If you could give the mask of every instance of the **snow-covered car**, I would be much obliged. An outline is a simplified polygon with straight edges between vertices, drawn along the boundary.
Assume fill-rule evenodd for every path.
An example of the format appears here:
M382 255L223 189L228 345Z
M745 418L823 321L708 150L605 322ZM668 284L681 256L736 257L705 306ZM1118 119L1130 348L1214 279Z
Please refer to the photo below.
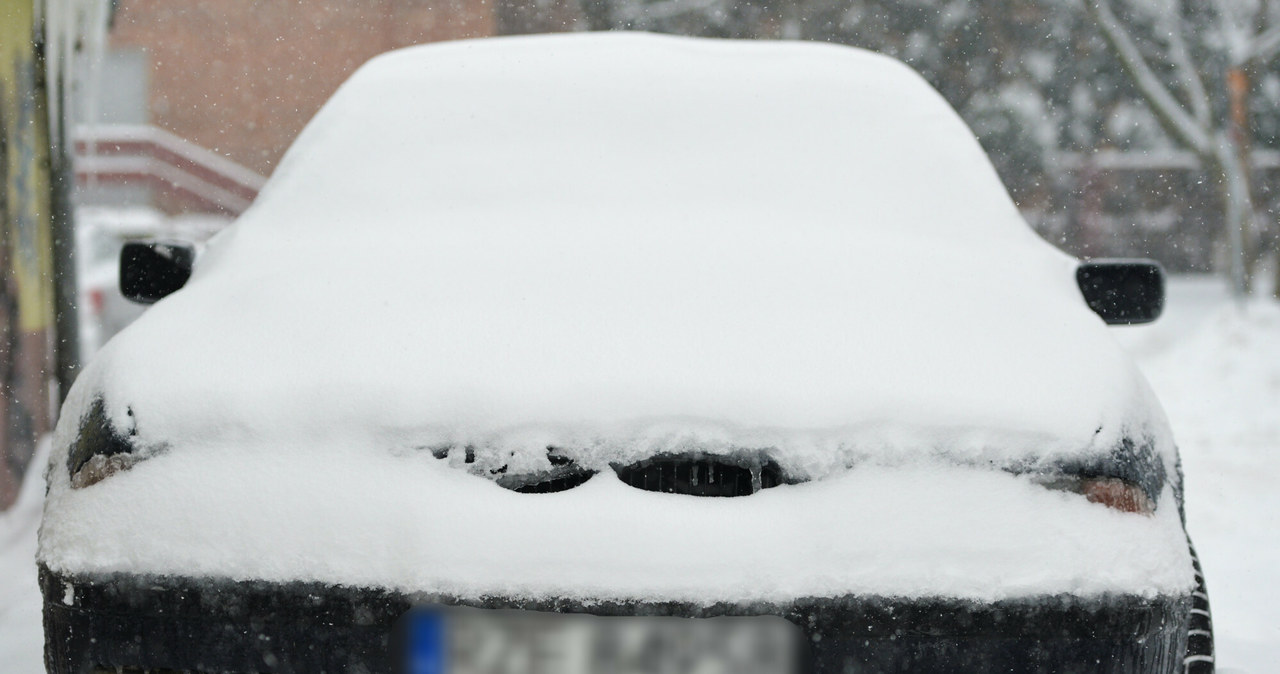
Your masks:
M972 133L937 93L901 62L860 50L812 43L713 41L626 33L465 41L400 50L374 59L342 86L297 140L252 208L207 244L188 282L107 345L70 391L56 432L39 550L49 671L350 672L533 672L1175 671L1212 665L1204 587L1183 529L1181 467L1167 421L1145 380L1108 332L1107 322L1149 321L1158 313L1163 278L1149 263L1082 263L1053 249L1026 226ZM184 282L191 259L160 246L125 262L132 296L165 295Z

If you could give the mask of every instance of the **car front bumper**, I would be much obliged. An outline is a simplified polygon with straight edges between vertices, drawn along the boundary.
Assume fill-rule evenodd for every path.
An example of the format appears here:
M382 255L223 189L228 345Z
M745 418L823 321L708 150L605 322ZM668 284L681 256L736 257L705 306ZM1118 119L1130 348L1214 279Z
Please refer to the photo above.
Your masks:
M1043 596L986 603L940 598L911 600L871 597L809 598L783 603L730 603L705 606L678 602L583 602L564 600L518 601L494 597L476 600L299 582L278 583L114 574L70 575L41 568L47 668L51 674L83 674L100 671L267 672L320 674L393 672L397 670L396 626L411 606L435 604L595 614L706 617L737 615L780 615L797 625L807 638L805 674L906 671L919 672L1176 672L1182 666L1191 596L1146 598L1121 594L1101 597Z

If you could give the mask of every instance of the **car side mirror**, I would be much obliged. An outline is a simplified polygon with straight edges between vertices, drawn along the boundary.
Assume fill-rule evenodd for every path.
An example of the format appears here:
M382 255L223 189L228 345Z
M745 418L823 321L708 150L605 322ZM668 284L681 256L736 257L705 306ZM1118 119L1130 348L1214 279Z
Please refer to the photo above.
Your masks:
M1156 320L1162 312L1164 304L1164 273L1160 264L1152 260L1138 259L1098 259L1083 262L1078 266L1076 274L1078 285L1088 306L1108 324L1115 325L1150 323Z
M136 303L151 304L169 295L183 287L191 276L195 255L194 248L188 244L150 241L146 242L131 242L124 244L120 257L119 286L124 297Z

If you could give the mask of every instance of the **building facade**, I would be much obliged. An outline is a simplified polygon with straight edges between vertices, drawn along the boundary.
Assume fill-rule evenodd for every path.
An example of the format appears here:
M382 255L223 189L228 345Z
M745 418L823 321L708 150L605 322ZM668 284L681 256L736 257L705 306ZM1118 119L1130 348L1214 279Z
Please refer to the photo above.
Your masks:
M222 155L262 175L268 176L288 146L328 97L361 64L381 52L413 44L492 35L499 29L494 5L487 0L345 0L341 3L318 0L118 0L111 24L107 59L101 79L99 123L151 124ZM145 96L145 102L120 98Z

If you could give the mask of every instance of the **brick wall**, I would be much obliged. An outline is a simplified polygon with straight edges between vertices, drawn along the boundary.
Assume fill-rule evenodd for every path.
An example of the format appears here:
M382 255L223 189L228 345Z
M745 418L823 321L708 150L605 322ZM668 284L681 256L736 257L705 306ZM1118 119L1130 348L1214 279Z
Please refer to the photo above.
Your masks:
M269 173L297 134L334 90L362 63L383 51L419 43L491 35L496 31L492 1L485 0L144 0L120 0L110 36L112 48L143 49L150 63L150 104L151 122L198 144L211 148L265 175Z

